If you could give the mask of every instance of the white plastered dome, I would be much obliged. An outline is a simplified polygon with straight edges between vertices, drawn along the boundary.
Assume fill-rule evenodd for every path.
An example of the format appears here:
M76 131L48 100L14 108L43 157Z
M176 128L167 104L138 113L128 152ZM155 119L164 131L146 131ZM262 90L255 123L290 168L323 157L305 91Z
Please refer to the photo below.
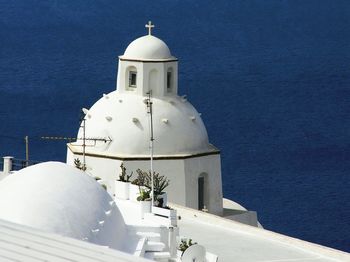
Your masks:
M152 35L148 35L138 38L129 44L125 51L124 55L119 58L125 59L138 60L165 60L174 59L174 57L172 56L168 47L162 40Z
M122 216L118 208L109 195L95 180L79 170L66 164L58 162L47 162L25 168L9 176L0 182L0 218L6 220L16 223L25 225L45 231L83 240L117 249L121 249L126 232L126 227Z
M149 142L150 138L149 125L149 116L145 102L146 97L136 95L122 94L114 91L98 100L91 108L86 115L86 126L85 130L87 138L109 138L113 141L107 142L95 141L87 141L86 153L120 157L149 157ZM210 152L217 150L213 146L209 144L207 133L204 125L199 114L191 104L183 98L176 96L168 96L170 97L152 98L153 106L154 153L155 156L161 157L184 156ZM80 128L78 136L79 138L83 137L83 129ZM81 150L81 147L75 146L70 146L72 150ZM77 143L81 144L81 140Z

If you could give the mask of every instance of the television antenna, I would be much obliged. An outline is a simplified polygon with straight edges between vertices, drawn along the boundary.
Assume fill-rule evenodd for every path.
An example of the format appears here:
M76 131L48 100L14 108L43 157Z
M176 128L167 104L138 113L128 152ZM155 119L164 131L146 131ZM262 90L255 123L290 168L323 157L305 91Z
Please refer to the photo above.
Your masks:
M80 141L78 140L83 140L84 138L71 137L53 136L42 136L41 139L52 140L65 140L69 142ZM108 143L106 142L111 142L112 140L110 137L106 138L90 138L88 137L84 139L87 141L101 142ZM85 145L88 147L92 147L96 145L96 143L93 145ZM74 145L72 146L76 146L78 145ZM80 146L79 144L78 146Z
M147 112L149 115L149 120L150 140L150 147L149 145L150 153L150 160L151 178L151 191L152 193L151 202L152 200L151 205L154 206L154 183L153 164L154 145L153 128L153 103L151 99L152 90L148 91L150 92L147 92L148 97L145 102L146 102L147 108Z
M86 109L84 108L83 107L82 112L83 113L80 120L80 126L83 130L83 137L72 137L52 136L42 136L41 139L48 140L66 140L70 143L74 141L78 141L81 140L83 144L72 144L72 146L82 146L82 150L83 160L82 170L86 171L86 147L92 147L96 146L97 142L111 143L112 141L111 137L104 138L86 137L86 121L85 117L86 113ZM95 143L91 145L86 145L86 141L92 141Z
M29 164L29 138L27 134L24 138L25 144L25 164L26 162L25 166L27 167Z

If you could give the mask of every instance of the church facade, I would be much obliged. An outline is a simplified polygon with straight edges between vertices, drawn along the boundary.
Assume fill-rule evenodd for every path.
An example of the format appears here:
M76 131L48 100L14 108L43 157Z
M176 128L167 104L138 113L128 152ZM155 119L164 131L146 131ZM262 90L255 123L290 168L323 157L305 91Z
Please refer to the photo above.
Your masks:
M67 163L71 165L78 159L86 165L86 172L93 177L98 177L107 186L107 190L112 196L115 192L114 181L118 179L122 162L129 173L139 168L146 171L150 170L150 160L152 155L154 171L166 176L171 182L167 190L168 201L199 210L206 209L211 213L221 215L223 208L223 202L220 151L209 143L207 132L200 115L194 107L188 102L186 97L178 95L178 59L172 55L167 45L161 40L151 34L152 24L147 25L149 34L133 41L119 58L116 90L108 94L104 94L91 108L84 110L85 116L83 123L78 132L78 138L87 138L67 145Z

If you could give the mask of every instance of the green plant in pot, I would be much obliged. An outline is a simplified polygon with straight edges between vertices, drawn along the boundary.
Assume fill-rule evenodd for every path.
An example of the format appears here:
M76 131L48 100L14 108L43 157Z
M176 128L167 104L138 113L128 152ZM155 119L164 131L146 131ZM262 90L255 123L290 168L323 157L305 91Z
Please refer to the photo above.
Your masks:
M137 178L131 183L138 185L140 187L149 187L148 183L149 183L147 176L147 172L140 170L142 169L137 169L136 171L137 175Z
M132 173L129 175L127 175L126 169L123 163L122 162L120 166L121 170L121 174L120 172L119 177L115 182L115 195L117 199L122 199L126 200L129 199L129 188L131 183L130 182L130 178L132 177L133 173Z
M137 201L139 201L140 205L140 215L142 219L144 218L145 214L146 213L150 213L151 211L151 192L149 188L145 186L146 181L145 180L145 173L142 171L138 169L137 171L138 175L137 181L138 181L139 192L139 196L137 197Z
M155 201L157 202L157 206L159 207L163 207L166 206L167 202L165 190L169 185L170 180L165 177L164 175L160 175L159 173L155 173L153 178L154 180L154 189Z
M151 201L150 192L149 190L141 189L140 190L140 195L137 197L137 201Z
M160 173L153 172L153 181L154 199L156 206L160 207L164 207L166 204L166 198L164 190L169 186L169 179L168 179L163 175L158 174ZM148 172L140 170L142 169L137 169L136 172L138 174L137 178L133 181L134 184L134 182L138 184L141 191L141 188L147 188L150 193L152 189L152 176L150 171Z
M180 250L182 252L181 257L185 251L191 246L197 244L197 242L192 242L192 239L186 240L188 239L181 239L181 242L178 248L178 250Z
M120 173L118 181L125 182L130 182L130 178L132 177L133 173L132 171L130 175L127 175L126 170L126 169L123 163L120 165L121 171L121 173Z

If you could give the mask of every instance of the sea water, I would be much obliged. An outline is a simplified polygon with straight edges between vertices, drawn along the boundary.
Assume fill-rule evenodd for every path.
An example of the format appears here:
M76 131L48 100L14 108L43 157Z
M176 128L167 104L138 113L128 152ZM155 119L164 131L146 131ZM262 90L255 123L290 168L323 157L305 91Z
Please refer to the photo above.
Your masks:
M260 222L268 229L299 238L350 252L350 177L350 1L346 0L234 0L201 1L187 0L163 0L147 1L125 0L112 1L82 0L22 0L10 1L0 0L0 155L13 155L18 158L24 158L24 136L28 135L30 160L65 160L65 142L40 140L40 136L75 136L79 126L80 108L92 106L102 95L115 89L117 58L131 41L147 33L144 24L151 20L156 26L153 33L168 44L173 55L179 58L179 93L186 95L203 117L211 142L221 150L224 196L237 201L249 209L257 211Z

